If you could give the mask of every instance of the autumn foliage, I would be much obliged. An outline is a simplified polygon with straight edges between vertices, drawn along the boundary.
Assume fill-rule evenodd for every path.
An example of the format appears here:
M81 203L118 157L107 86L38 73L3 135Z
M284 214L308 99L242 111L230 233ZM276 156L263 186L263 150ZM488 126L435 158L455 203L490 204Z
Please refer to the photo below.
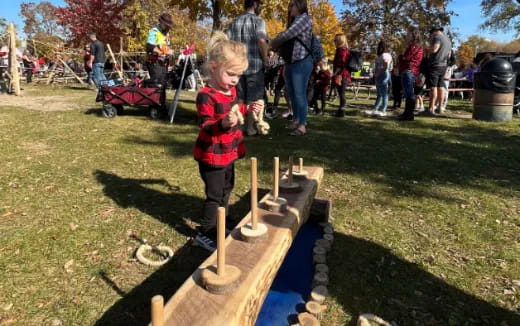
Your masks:
M113 45L114 49L119 49L120 37L123 35L122 30L122 11L126 6L126 0L113 0L109 1L103 0L64 0L67 6L58 8L56 12L59 24L65 26L65 32L71 41L76 45L86 42L89 32L95 32L98 38L104 42Z

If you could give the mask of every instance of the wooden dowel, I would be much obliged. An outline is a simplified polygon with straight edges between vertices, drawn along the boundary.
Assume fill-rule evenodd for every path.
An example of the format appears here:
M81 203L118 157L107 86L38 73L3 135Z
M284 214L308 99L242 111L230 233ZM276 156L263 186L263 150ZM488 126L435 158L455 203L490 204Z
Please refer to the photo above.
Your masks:
M258 226L258 207L257 209L258 203L257 205L258 200L257 183L257 160L254 156L252 159L251 157L251 218L252 222L251 222L253 230L257 230Z
M157 295L151 298L151 318L152 320L151 325L154 326L164 326L164 300L162 296L161 295Z
M217 272L218 276L224 276L225 272L225 218L226 212L224 207L218 207L217 228Z
M289 170L288 183L291 184L293 183L293 157L291 156L289 156Z
M302 173L303 171L303 158L299 158L299 172Z
M119 69L117 69L117 62L110 46L110 44L107 44L107 47L111 56L113 62L117 72L118 73L121 80L123 80L123 75L121 70Z
M273 186L273 201L275 201L278 199L279 193L279 157L274 157Z

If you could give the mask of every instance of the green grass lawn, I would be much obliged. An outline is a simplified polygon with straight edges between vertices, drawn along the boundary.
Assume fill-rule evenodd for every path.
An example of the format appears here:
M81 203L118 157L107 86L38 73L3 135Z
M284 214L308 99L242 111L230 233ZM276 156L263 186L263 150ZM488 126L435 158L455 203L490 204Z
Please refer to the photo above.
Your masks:
M453 100L447 117L421 117L410 123L399 123L391 119L379 120L364 117L358 112L375 100L349 101L348 116L341 120L330 116L310 116L309 133L304 137L288 137L282 120L273 120L271 136L246 138L248 156L258 157L260 187L270 188L272 156L279 156L284 163L289 155L304 157L306 165L324 166L325 175L318 197L332 200L336 240L329 258L331 283L324 325L348 325L362 313L374 313L399 325L497 325L506 320L510 326L520 324L520 118L508 123L483 123L460 117L471 111L471 102ZM169 298L208 254L191 243L201 211L204 190L191 150L198 131L195 121L194 94L184 94L174 125L148 119L146 110L128 110L127 114L110 120L99 117L101 106L93 101L94 92L79 89L34 86L26 90L27 96L62 96L79 110L44 112L0 104L0 325L142 325L149 321L149 299L157 293ZM166 244L175 250L175 258L165 266L152 269L135 261L134 253L143 238L154 244ZM237 162L237 181L232 197L232 218L239 221L248 211L248 160Z

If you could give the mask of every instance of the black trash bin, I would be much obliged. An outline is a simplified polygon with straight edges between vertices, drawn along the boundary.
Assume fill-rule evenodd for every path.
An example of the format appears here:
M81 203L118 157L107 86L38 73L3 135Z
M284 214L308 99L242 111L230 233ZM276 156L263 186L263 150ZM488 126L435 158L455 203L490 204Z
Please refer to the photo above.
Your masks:
M512 120L516 75L513 71L511 65L507 60L496 58L483 65L480 72L475 74L474 79L475 92L473 100L473 119L485 121L502 122L506 122Z

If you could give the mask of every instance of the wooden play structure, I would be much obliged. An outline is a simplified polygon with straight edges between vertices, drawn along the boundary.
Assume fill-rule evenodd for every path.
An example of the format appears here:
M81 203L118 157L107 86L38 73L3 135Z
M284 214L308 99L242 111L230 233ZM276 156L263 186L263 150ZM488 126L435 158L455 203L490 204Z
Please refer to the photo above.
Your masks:
M217 245L217 250L207 259L200 266L184 283L165 305L162 296L152 297L151 326L178 325L203 326L219 325L234 326L250 326L254 325L269 289L299 229L309 216L313 200L323 176L323 169L318 167L304 167L302 158L299 162L298 171L301 175L296 183L293 179L292 157L289 164L288 172L278 181L278 157L274 161L274 186L272 191L257 202L257 162L254 157L251 161L251 210L226 239L225 234L225 208L219 209ZM309 312L297 318L304 320L318 321L321 316L322 307L318 301L309 305ZM316 299L320 300L327 280L322 276L323 280L319 281ZM280 202L279 191L286 197ZM265 204L269 201L274 208ZM283 209L279 203L286 204ZM290 185L285 188L278 185Z

